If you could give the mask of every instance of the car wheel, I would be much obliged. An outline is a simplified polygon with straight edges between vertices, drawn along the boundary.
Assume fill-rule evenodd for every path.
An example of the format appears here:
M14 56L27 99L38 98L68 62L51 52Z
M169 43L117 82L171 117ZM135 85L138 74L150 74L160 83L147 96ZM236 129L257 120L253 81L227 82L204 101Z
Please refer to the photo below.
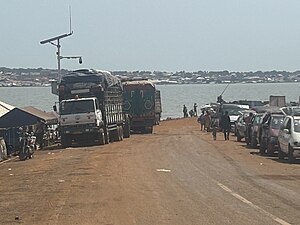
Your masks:
M294 163L295 159L293 154L293 150L289 145L288 152L288 163Z
M278 158L280 159L284 159L285 158L285 154L281 149L279 144L278 149Z
M274 153L274 145L272 143L268 143L267 148L267 154L268 156L272 156Z

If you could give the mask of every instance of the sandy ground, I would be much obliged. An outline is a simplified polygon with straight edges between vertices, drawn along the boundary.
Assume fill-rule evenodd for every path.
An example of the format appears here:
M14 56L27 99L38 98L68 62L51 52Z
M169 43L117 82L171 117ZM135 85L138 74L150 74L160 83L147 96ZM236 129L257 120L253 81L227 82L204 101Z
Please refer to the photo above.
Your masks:
M248 149L244 143L237 142L235 137L231 136L229 141L224 141L222 134L218 133L217 140L213 141L211 134L200 130L195 118L164 121L154 128L154 133L145 135L133 135L128 139L103 146L77 147L64 149L37 151L33 160L21 161L14 159L0 164L1 185L0 190L0 224L60 224L64 225L83 224L126 225L160 225L164 224L177 225L210 224L300 224L300 162L291 165L274 157L262 157L257 154L258 149Z

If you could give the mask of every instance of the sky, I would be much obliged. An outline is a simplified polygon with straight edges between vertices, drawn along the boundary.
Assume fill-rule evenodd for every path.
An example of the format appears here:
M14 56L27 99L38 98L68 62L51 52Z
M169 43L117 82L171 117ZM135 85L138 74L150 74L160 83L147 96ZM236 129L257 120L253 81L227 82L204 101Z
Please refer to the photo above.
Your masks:
M56 46L49 44L40 45L40 41L69 32L69 8L71 6L73 35L61 40L61 56L82 56L83 64L78 64L78 60L70 59L61 59L61 68L66 69L90 68L117 71L122 70L133 71L137 70L164 71L218 71L222 70L237 71L261 71L279 70L294 71L300 69L300 0L294 0L84 0L8 0L1 0L0 25L0 67L19 68L46 68L57 69Z

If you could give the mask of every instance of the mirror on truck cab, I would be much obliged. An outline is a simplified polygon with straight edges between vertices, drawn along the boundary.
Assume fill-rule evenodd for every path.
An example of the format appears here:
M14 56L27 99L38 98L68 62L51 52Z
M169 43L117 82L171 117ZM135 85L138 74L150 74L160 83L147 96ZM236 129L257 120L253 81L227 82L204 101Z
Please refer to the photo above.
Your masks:
M53 111L57 112L57 108L55 104L53 107Z

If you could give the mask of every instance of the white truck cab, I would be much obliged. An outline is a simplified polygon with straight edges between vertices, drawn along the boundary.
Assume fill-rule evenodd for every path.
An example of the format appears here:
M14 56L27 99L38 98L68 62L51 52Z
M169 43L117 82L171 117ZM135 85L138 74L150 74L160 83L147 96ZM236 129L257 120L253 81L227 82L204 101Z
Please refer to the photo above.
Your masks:
M97 139L98 137L103 135L103 129L101 129L103 126L103 120L101 111L99 105L98 99L95 97L91 97L89 98L79 98L64 100L60 101L59 110L60 118L59 120L61 136L62 136L62 144L68 147L71 143L73 138L82 136L86 139L92 138Z

